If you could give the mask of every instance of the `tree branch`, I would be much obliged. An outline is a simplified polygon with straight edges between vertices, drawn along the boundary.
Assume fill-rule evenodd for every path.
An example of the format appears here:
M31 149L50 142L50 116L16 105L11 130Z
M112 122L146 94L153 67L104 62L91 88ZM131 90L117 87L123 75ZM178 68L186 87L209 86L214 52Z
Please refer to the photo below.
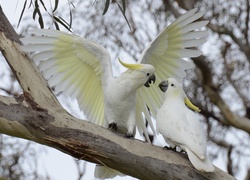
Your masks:
M193 60L196 66L199 68L202 75L203 86L212 102L217 105L225 119L229 124L237 128L245 131L250 134L250 120L244 117L242 117L233 113L230 109L229 107L223 99L218 91L212 80L212 71L208 66L205 60L205 56L201 56L197 58L193 58Z
M246 45L249 46L249 38L248 40L249 36L249 20L250 6L249 0L246 0L246 13L245 26L246 26L243 32L244 32L244 37L246 41Z
M19 103L13 98L8 98L0 95L0 133L2 133L31 140L57 149L79 159L87 160L87 161L105 165L118 170L126 174L142 179L227 179L235 179L216 167L215 173L202 173L198 171L191 165L186 156L181 153L163 150L161 147L152 146L151 144L132 139L127 139L101 127L85 121L76 119L67 113L60 113L41 109L37 110L26 106L25 102Z
M214 32L219 34L223 34L227 35L232 38L233 41L239 46L240 50L244 53L250 63L250 50L247 44L243 43L240 39L235 36L233 32L224 26L220 26L213 24L210 23L206 26L208 27Z
M23 89L26 100L30 102L32 106L46 108L44 107L50 108L56 110L62 109L61 106L49 88L47 88L47 84L32 61L27 58L26 54L20 53L19 46L20 40L19 42L19 37L16 33L13 28L10 24L0 6L0 40L1 38L0 45L0 49L7 62L22 88ZM36 90L39 89L39 91ZM10 52L11 49L11 54Z
M248 104L247 97L246 99L243 93L242 93L240 88L238 88L235 82L235 80L234 82L231 75L232 73L232 69L229 64L227 58L227 52L228 52L231 45L230 43L225 42L225 47L221 50L222 52L222 57L224 61L225 73L226 76L228 81L237 93L245 107L247 108Z

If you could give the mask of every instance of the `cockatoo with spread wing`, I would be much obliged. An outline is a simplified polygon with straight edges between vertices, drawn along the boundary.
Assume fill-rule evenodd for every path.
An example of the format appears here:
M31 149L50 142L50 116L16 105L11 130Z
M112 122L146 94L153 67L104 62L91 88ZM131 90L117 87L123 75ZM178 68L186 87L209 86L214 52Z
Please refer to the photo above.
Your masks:
M154 131L153 125L151 119L151 115L156 116L156 111L162 103L162 99L158 87L152 85L148 88L150 83L155 81L155 75L158 83L171 76L181 80L185 75L185 70L192 68L192 63L181 58L197 57L201 55L201 51L188 48L201 46L205 41L206 31L193 31L204 26L209 22L205 21L200 21L194 22L205 13L196 11L198 9L194 9L181 16L167 28L162 31L146 48L136 64L129 64L119 60L120 63L128 69L118 77L113 77L110 56L106 49L94 42L72 34L53 30L34 30L33 33L37 36L24 38L22 40L25 45L21 48L27 52L36 51L32 58L38 63L38 67L48 81L49 85L54 87L57 92L62 91L64 94L77 99L80 108L85 114L88 120L96 124L112 128L125 133L127 137L133 136L135 131L136 126L141 134L144 133L149 142L147 130L145 124L145 119L147 119L152 130ZM147 108L150 108L150 114Z
M187 152L189 159L196 169L200 171L210 172L214 171L214 167L207 155L206 148L206 139L200 122L195 113L188 108L185 104L185 99L187 98L181 86L178 81L173 78L170 78L166 81L162 81L159 85L160 89L165 93L165 98L164 102L162 106L158 111L156 121L157 131L162 134L168 144L173 148L177 146L181 147L185 151Z

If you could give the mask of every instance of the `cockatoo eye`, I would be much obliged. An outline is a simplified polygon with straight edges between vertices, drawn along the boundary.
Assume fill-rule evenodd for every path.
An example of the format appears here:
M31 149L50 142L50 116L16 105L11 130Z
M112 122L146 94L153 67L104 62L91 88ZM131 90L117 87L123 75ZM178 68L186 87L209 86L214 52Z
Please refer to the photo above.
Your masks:
M174 87L174 84L172 82L171 86Z
M151 74L149 73L145 74L148 76Z

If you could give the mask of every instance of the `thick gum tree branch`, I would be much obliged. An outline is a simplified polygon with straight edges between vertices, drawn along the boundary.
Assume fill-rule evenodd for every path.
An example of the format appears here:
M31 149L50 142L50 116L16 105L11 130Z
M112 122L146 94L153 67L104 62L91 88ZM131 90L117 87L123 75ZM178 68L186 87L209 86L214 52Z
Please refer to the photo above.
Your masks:
M2 133L31 140L57 149L70 155L78 159L81 159L96 163L103 164L140 179L185 179L189 180L194 179L235 179L234 178L216 167L215 173L202 173L194 169L184 154L163 150L162 147L157 147L147 143L132 139L126 139L108 130L85 121L79 120L66 113L61 113L50 111L43 109L36 110L24 103L17 102L14 98L0 96L0 133Z
M1 38L0 45L0 49L2 53L10 67L13 73L16 77L24 92L24 96L26 97L26 100L30 100L30 105L39 107L48 107L52 109L57 109L58 111L61 107L54 95L51 93L50 89L46 87L47 85L46 83L32 61L27 58L26 54L20 52L19 48L20 44L19 37L16 33L1 9L0 10L0 40ZM12 50L11 53L8 51ZM39 91L36 90L39 89Z

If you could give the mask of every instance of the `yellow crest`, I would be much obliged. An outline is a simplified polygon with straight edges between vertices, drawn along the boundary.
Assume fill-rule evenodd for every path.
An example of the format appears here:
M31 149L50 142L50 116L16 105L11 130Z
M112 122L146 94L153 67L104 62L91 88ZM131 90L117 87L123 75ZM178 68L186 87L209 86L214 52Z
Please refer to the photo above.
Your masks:
M141 64L131 64L123 62L122 62L120 58L118 58L119 62L125 67L131 70L135 70L143 68L143 65Z
M189 100L190 99L186 97L184 100L186 105L190 108L194 110L195 111L200 112L201 110L199 108L192 104L193 103Z

